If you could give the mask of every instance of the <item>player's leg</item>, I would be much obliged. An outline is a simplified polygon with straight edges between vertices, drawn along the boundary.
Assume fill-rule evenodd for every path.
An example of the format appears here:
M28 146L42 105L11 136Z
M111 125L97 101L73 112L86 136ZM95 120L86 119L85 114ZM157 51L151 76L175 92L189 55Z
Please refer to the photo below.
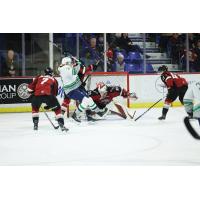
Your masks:
M193 116L193 105L194 107L193 102L194 96L193 89L191 88L189 88L186 92L183 99L183 103L185 110L190 118L194 117Z
M86 109L85 111L86 117L88 121L92 121L92 122L97 120L96 118L95 120L95 115L96 113L95 112L90 110L91 109Z
M91 111L95 113L101 117L105 116L107 114L108 110L106 106L99 105L99 104L97 105L94 100L90 97L88 95L86 90L84 89L86 88L80 87L80 90L87 95L87 96L88 97L83 99L83 104L81 104L85 107L88 107Z
M109 110L106 105L101 104L97 102L96 102L93 100L99 109L103 111L104 112L97 112L97 113L94 111L90 109L86 109L86 116L88 121L96 121L97 119L95 117L96 114L101 117L105 117L105 114L106 116Z
M71 91L72 92L68 93L68 97L72 99L78 100L80 103L75 111L72 116L73 119L79 122L80 122L80 116L83 111L87 108L88 108L100 115L101 115L102 117L105 112L105 110L103 110L99 109L91 97L89 97L86 91L82 88L76 88L78 89Z
M32 108L32 118L34 126L34 130L38 130L39 118L39 109L42 103L41 98L40 96L33 96L31 101L33 102L31 102Z
M164 104L162 111L162 116L157 119L161 120L165 120L166 118L166 116L168 112L172 102L175 101L178 96L178 95L177 91L173 90L168 93L166 98Z
M193 118L197 119L199 122L200 124L200 92L199 87L193 87L192 89L195 101L193 104Z
M69 117L69 108L70 100L65 93L63 102L61 106L62 113L64 116L65 112L67 112L67 117Z
M180 88L179 93L179 99L182 104L183 106L184 104L183 100L186 93L188 89L188 86L182 86L184 87Z
M47 105L48 106L52 108L52 111L54 111L56 116L56 119L62 131L68 131L68 130L64 125L64 119L62 114L61 107L56 97L54 96L47 96L45 100L45 102Z

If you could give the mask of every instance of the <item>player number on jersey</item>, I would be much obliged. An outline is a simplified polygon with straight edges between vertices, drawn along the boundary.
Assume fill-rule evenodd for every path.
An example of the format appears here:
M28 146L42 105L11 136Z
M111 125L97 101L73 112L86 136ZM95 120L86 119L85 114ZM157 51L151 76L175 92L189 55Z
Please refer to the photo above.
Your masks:
M171 73L172 78L177 79L179 77L175 74Z
M42 82L41 83L42 85L49 80L47 79L49 78L43 78Z

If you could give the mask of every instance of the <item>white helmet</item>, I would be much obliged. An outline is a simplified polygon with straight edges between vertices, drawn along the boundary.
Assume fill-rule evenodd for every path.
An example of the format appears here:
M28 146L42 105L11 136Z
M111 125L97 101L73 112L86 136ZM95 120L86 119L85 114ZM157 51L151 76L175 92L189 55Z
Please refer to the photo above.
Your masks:
M72 59L69 57L64 57L62 60L61 64L64 65L71 65L72 63Z

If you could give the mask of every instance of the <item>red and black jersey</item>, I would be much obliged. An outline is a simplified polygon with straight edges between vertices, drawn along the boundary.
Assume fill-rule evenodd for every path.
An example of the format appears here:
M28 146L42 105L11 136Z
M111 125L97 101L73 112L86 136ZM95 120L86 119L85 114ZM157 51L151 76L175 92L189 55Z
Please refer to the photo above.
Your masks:
M89 96L90 96L97 105L99 108L103 108L110 103L113 99L114 98L118 96L123 96L121 97L127 98L128 96L128 92L124 89L123 89L119 86L107 86L107 94L106 92L104 96L101 96L98 90L98 88L97 88L93 90L88 91Z
M41 75L34 78L33 82L29 84L28 89L29 92L34 92L34 96L52 95L56 96L58 91L58 84L57 80L53 77L49 76L48 75L44 76Z
M167 71L163 72L161 75L161 79L163 82L167 87L167 89L176 88L180 88L184 86L187 86L188 85L187 81L183 78L181 77L177 74Z
M93 71L93 65L89 65L88 67L81 67L79 71L78 75L81 81L83 82L83 81L85 74L86 74Z

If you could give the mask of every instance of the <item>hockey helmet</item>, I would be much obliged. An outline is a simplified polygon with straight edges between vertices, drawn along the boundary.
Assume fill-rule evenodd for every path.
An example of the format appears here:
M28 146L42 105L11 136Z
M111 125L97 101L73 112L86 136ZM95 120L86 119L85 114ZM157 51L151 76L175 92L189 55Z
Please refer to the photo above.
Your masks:
M47 67L44 71L45 75L53 76L53 70L49 67Z
M64 65L71 65L72 63L72 59L69 57L64 57L62 60L61 64Z
M98 92L101 94L103 94L107 92L107 88L106 84L102 83L104 82L100 82L97 84Z
M168 71L168 67L165 65L163 65L158 68L158 73Z

